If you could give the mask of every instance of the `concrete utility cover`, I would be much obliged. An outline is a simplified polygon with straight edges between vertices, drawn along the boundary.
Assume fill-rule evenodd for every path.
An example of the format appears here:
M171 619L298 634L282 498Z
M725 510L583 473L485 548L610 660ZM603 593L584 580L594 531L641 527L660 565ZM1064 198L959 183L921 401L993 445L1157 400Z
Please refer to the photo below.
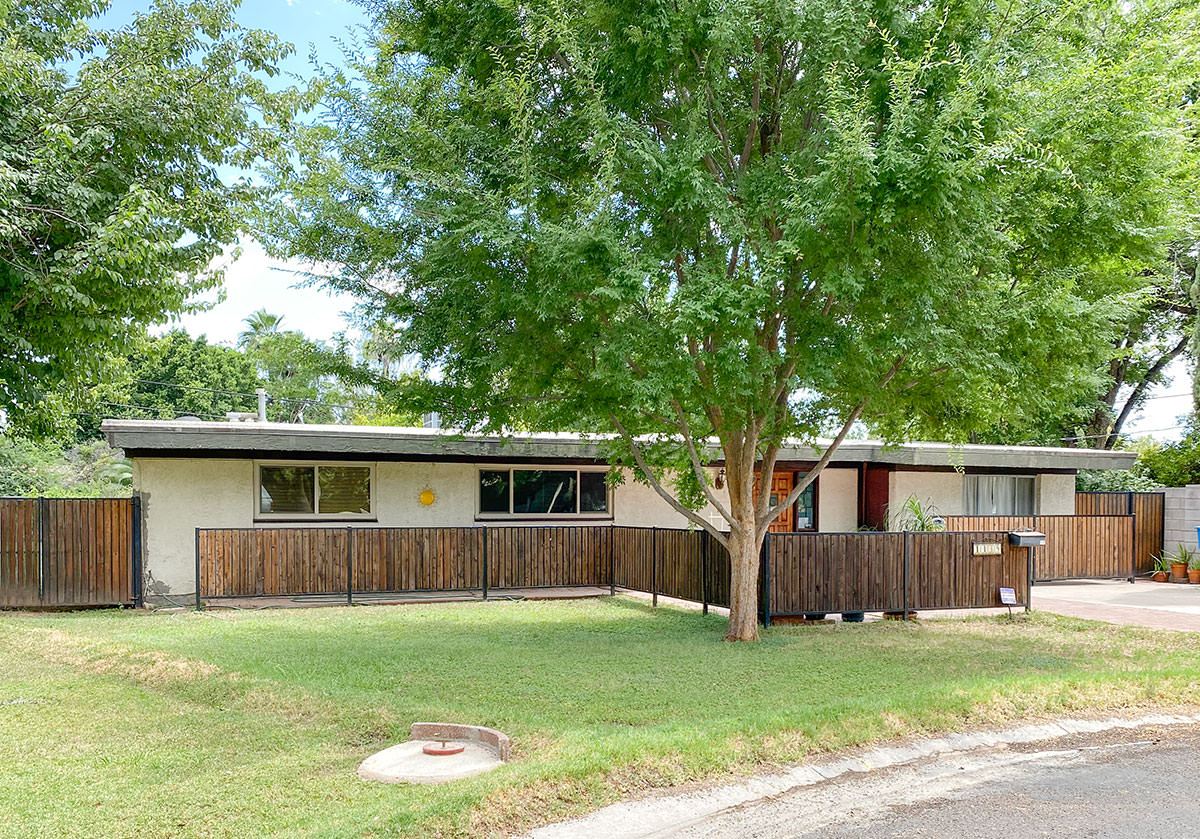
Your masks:
M358 767L358 774L362 779L391 783L437 784L484 773L497 768L503 764L495 750L485 745L472 742L461 743L466 747L460 754L435 756L423 753L423 747L431 743L440 746L442 741L411 740L385 749L366 758Z

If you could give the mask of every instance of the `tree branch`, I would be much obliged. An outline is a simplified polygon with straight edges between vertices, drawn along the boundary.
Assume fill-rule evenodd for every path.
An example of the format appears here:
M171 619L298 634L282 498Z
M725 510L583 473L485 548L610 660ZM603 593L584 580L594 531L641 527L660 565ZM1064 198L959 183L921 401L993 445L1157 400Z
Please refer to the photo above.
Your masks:
M708 485L707 475L704 471L685 412L678 400L672 398L671 402L676 412L681 433L685 441L696 479L709 502L731 525L736 530L740 533L741 528L734 520L728 509L723 505Z
M1114 421L1111 430L1105 439L1102 448L1110 449L1115 445L1124 423L1133 411L1140 403L1148 387L1155 382L1167 365L1182 353L1187 346L1190 337L1186 335L1169 351L1161 357L1151 366L1125 402L1120 412Z
M610 421L629 445L635 462L657 494L661 497L676 511L708 532L725 548L729 550L729 541L726 535L697 513L681 503L664 488L647 463L641 450L634 438L614 414L610 414ZM735 522L727 519L731 527L736 526Z

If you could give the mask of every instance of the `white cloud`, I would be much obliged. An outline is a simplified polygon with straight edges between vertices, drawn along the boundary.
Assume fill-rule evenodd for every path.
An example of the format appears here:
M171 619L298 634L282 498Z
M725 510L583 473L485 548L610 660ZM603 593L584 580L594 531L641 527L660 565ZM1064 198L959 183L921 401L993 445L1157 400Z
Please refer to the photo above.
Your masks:
M313 270L313 266L294 260L285 262L271 258L255 240L242 240L240 257L231 262L228 253L214 262L225 267L225 300L202 312L184 316L175 322L158 327L157 332L181 326L194 336L206 334L210 342L232 345L244 327L242 320L260 307L284 317L283 327L298 330L315 339L327 339L349 327L346 314L354 305L355 299L347 295L335 295L319 287L299 287L305 280L304 272ZM205 295L208 301L216 300L216 292Z

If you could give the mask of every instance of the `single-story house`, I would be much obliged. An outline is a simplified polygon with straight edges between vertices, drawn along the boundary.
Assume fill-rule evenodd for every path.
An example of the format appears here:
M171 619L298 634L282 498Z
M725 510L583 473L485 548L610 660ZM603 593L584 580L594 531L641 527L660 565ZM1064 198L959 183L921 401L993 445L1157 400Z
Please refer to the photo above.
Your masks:
M146 595L183 595L195 590L195 528L259 528L309 526L432 527L563 524L687 527L692 525L648 487L630 480L610 487L596 442L574 434L529 433L500 437L463 434L443 429L238 422L107 420L101 426L110 444L122 448L132 461L134 490L141 495ZM840 532L888 527L888 511L912 496L940 515L1074 515L1075 472L1080 469L1126 469L1136 457L1131 453L1059 448L911 443L890 446L876 441L846 440L821 475L777 524L775 529ZM782 450L772 481L774 491L786 494L819 457L812 448L799 444ZM716 486L723 485L720 460L709 465ZM702 513L719 526L723 521L711 507Z

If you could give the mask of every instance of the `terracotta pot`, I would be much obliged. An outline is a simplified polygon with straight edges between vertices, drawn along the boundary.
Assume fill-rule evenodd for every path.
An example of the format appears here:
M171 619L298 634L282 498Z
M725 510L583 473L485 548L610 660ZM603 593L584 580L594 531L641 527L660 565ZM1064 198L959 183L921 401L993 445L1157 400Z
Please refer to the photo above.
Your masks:
M1152 580L1156 582L1167 582L1169 578L1167 572L1160 571L1153 573Z
M1194 584L1200 584L1200 568L1196 569L1189 568L1187 572L1188 582Z
M1186 563L1170 563L1171 577L1177 579L1182 579L1187 577L1187 567Z

